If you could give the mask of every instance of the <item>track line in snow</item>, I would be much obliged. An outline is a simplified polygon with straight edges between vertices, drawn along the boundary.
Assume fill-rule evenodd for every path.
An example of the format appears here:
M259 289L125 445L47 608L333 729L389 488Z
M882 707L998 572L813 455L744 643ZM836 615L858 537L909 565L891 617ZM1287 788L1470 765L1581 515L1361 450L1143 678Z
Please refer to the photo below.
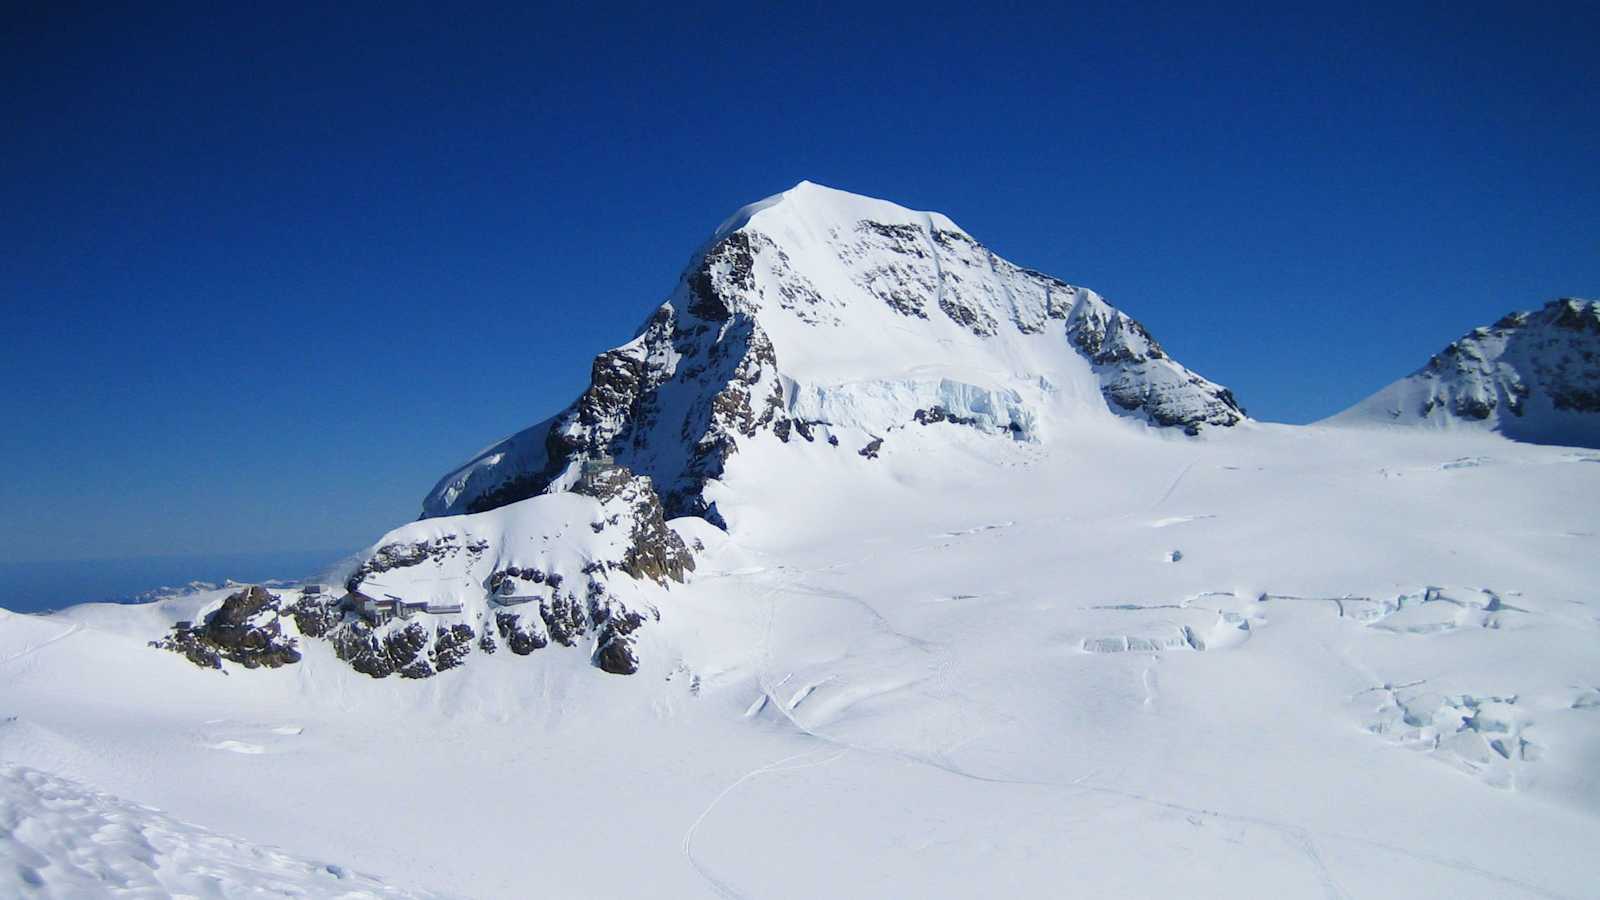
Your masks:
M803 764L791 765L801 759L821 753L823 749L819 748L791 755L759 767L744 774L728 785L713 798L687 829L681 842L682 853L693 868L702 876L718 895L729 900L741 900L744 896L726 882L718 878L696 858L693 852L693 845L695 834L706 819L725 798L745 783L763 775L794 771L826 765L836 761L848 753L848 748L822 760Z
M1215 514L1197 514L1193 515L1174 516L1158 519L1149 523L1151 528L1163 528L1196 521L1218 518Z
M1164 504L1174 493L1189 472L1194 466L1196 462L1192 461L1183 467L1162 495L1151 507L1152 510Z
M0 660L0 665L11 663L67 638L83 630L83 626L79 624L73 624L64 631L35 645L27 647L20 651Z

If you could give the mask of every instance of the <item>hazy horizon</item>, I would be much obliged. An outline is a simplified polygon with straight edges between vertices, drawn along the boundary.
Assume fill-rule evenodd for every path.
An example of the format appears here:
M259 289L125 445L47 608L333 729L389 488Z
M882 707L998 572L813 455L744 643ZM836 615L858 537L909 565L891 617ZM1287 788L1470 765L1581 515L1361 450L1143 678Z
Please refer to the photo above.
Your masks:
M304 551L227 554L180 554L126 558L0 562L0 608L23 613L43 612L85 602L127 602L141 599L140 595L167 588L183 589L191 580L219 584L228 579L256 583L274 579L291 580L320 576L352 551Z

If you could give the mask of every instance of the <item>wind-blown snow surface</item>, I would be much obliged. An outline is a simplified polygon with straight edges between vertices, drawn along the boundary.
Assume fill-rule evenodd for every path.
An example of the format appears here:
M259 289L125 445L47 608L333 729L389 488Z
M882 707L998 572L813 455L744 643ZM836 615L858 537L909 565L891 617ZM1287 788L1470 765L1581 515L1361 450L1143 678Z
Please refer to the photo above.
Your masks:
M13 874L23 893L65 897L83 897L110 894L153 897L170 896L400 898L424 895L397 889L336 864L307 861L177 821L149 807L129 803L42 772L7 764L0 767L0 865Z
M1600 453L1514 443L1491 434L1243 425L1196 439L1086 424L1070 441L1027 442L943 423L898 430L875 460L816 444L752 440L712 489L734 523L727 536L694 519L674 524L706 547L689 584L648 588L662 621L640 632L640 672L620 678L592 668L585 650L552 646L525 658L501 651L424 681L367 678L335 659L325 642L301 640L302 662L280 669L210 671L145 645L176 618L194 618L223 593L188 595L145 607L92 606L0 620L0 760L82 783L218 832L382 875L388 884L488 897L829 897L1037 895L1584 897L1600 875ZM27 891L27 875L1 871L0 893Z

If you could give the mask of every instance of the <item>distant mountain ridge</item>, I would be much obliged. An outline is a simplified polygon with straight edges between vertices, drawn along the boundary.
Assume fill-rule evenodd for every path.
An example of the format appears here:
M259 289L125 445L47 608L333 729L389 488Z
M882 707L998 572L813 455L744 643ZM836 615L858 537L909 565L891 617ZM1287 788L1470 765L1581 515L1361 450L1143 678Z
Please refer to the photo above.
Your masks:
M1510 313L1489 326L1476 328L1454 341L1415 372L1391 384L1328 421L1337 424L1379 423L1442 428L1478 428L1497 431L1513 439L1539 443L1600 447L1600 302L1571 298L1555 299L1537 310Z

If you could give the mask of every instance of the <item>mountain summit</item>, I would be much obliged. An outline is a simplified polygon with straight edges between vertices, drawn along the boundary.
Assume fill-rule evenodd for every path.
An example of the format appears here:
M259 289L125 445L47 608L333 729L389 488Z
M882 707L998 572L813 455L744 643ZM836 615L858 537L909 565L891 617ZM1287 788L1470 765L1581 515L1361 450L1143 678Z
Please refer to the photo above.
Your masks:
M759 479L730 478L726 469L742 448L759 459L746 475L815 478L827 466L841 479L880 474L892 481L902 451L914 470L961 457L999 460L1094 427L1179 431L1178 439L1245 419L1230 392L1174 362L1141 325L1093 292L1002 260L946 217L806 183L740 210L695 254L674 290L628 343L595 357L589 388L560 414L493 445L439 482L424 502L422 519L385 534L345 580L346 596L240 596L238 613L182 623L159 643L205 665L219 655L247 666L277 666L289 653L265 654L287 619L301 636L329 641L340 660L373 677L428 677L503 646L521 657L552 644L588 647L593 666L622 675L638 671L638 630L659 618L664 594L696 568L696 555L729 521L715 499ZM830 480L842 499L851 490Z
M1328 421L1343 424L1375 423L1494 430L1510 438L1537 443L1600 447L1600 302L1562 297L1537 310L1510 313L1490 326L1477 328L1445 347L1416 372L1391 384Z
M1245 419L1231 392L1185 368L1167 355L1144 327L1094 292L1014 264L996 255L947 217L802 181L793 188L738 210L693 257L674 290L629 342L594 359L590 388L560 414L495 444L440 481L423 502L423 517L485 511L544 492L569 481L583 459L609 458L654 481L668 515L698 515L721 521L704 492L743 442L770 438L779 442L823 440L870 457L892 429L930 420L959 423L1010 440L1039 441L1068 432L1075 419L1112 417L1197 435L1204 426L1229 427Z

